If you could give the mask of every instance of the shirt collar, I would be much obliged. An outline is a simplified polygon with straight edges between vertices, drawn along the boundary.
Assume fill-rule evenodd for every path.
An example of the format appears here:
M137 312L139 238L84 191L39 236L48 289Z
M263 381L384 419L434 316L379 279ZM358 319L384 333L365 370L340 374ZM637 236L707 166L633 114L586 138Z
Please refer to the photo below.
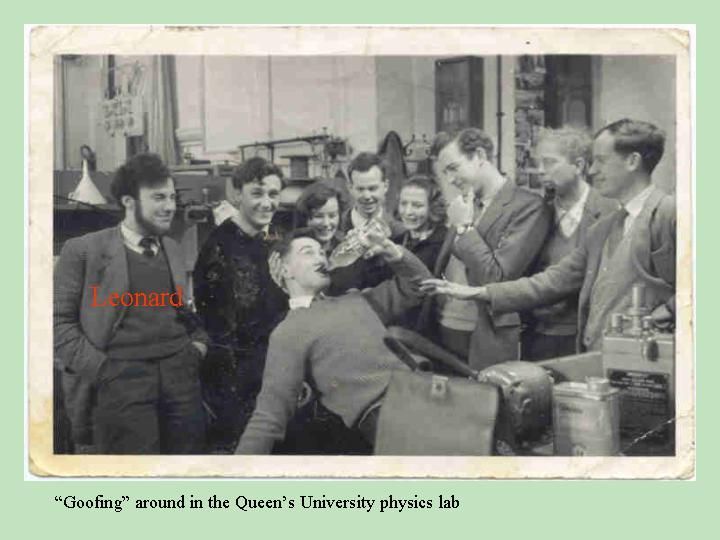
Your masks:
M129 228L124 221L121 224L121 233L125 244L132 248L134 251L142 252L144 248L140 247L140 241L146 237ZM158 252L155 250L159 249L160 241L157 236L148 236L156 241L153 251Z
M309 308L313 301L317 299L319 300L325 298L324 292L322 292L315 296L308 295L289 298L289 310L295 310L301 308Z
M289 300L289 310L295 310L301 308L309 308L314 298L313 296L302 296L291 298Z
M270 224L266 225L263 229L256 234L252 235L245 231L236 217L236 215L232 215L227 221L231 222L243 235L249 238L254 239L258 238L263 239L268 236L269 232Z
M415 242L421 242L427 240L433 233L435 229L433 226L429 228L424 230L418 233L409 229L408 234L408 239Z
M475 192L474 200L476 205L480 205L484 212L503 189L507 183L507 179L503 177L503 182L499 185L498 189L489 195L481 196L481 193Z
M651 184L632 199L626 204L624 206L625 210L627 211L630 218L635 219L639 215L642 210L645 203L654 189L654 185Z
M580 219L590 193L590 187L586 182L581 181L579 188L581 192L580 196L576 202L568 209L561 207L558 203L558 199L555 199L554 204L556 211L557 221L559 221L566 217L573 219Z
M383 220L383 209L381 206L379 210L376 215L369 218L363 216L354 208L352 208L350 216L353 228L358 228L363 226L367 224L371 219L375 218Z

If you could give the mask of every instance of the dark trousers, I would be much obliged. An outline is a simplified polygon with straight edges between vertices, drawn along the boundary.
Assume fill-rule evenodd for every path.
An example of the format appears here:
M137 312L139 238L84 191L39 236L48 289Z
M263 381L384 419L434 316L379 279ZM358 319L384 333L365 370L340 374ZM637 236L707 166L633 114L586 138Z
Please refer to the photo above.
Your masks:
M202 404L199 374L200 353L194 345L188 344L185 348L170 357L149 360L139 359L126 360L108 359L101 370L98 381L95 417L95 431L99 452L103 454L196 454L205 452L205 415Z
M319 400L313 400L307 405L299 409L287 425L285 439L274 447L273 454L336 455L370 455L372 451L372 440L367 440L362 432L355 428L348 428L340 416L334 413L322 405Z
M525 331L522 336L522 359L528 361L538 361L565 356L576 354L576 335L548 335L537 333L533 331Z
M469 352L471 340L472 332L468 331L462 331L440 326L440 335L441 343L444 347L457 356L464 362L468 363Z
M257 396L261 387L266 351L266 347L260 343L257 347L240 350L233 350L216 347L211 347L207 359L203 363L201 375L203 398L211 410L210 423L208 433L209 453L233 453L246 426L254 410Z

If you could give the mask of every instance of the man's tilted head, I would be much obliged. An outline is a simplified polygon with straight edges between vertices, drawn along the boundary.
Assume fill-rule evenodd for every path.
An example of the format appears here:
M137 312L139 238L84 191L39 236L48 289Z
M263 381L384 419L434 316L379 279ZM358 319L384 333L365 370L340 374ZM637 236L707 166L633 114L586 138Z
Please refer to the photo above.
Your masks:
M315 238L311 228L302 228L294 231L286 238L276 243L271 250L270 257L270 270L274 280L291 298L303 296L314 296L326 289L330 283L327 258L321 245Z

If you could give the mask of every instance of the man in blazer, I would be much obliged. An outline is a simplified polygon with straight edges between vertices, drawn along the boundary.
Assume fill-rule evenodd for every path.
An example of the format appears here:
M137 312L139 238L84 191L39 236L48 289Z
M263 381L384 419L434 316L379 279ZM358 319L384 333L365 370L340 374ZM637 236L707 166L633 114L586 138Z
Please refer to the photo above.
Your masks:
M676 222L675 199L653 186L650 175L663 155L665 139L664 133L653 124L629 119L622 119L603 128L596 134L593 146L593 163L589 173L597 190L604 196L618 200L621 207L592 226L588 232L587 240L558 263L532 277L480 287L470 287L437 280L427 280L423 286L426 291L489 303L494 313L521 310L552 303L579 290L579 303L577 323L577 351L601 349L603 332L607 328L612 313L626 311L630 304L632 287L636 284L645 285L647 301L655 321L665 323L672 322L675 311L675 271Z
M187 303L189 291L179 246L164 234L169 231L175 211L175 186L167 168L156 155L142 154L132 158L116 172L111 188L113 196L124 206L125 215L121 225L69 240L64 246L54 271L54 347L63 371L63 385L75 443L79 445L93 444L100 453L117 454L155 453L196 453L204 450L205 424L197 368L207 349L207 336L197 325Z
M564 127L557 129L546 129L541 132L535 151L545 191L545 198L553 213L553 226L532 272L540 272L558 262L575 248L586 242L588 229L601 217L610 213L619 207L616 201L605 198L586 182L592 151L592 139L586 130L574 127ZM539 307L524 315L524 328L522 338L522 359L533 361L570 355L575 352L576 342L578 293L574 293L552 305Z
M461 192L448 208L449 231L438 261L446 267L444 273L448 280L479 286L515 279L526 274L535 260L546 238L550 224L550 212L540 196L517 186L499 172L492 162L494 147L492 140L479 129L469 128L460 132L439 151L438 172ZM493 314L485 306L450 298L442 308L440 316L441 337L445 346L462 357L468 358L471 366L479 369L499 362L518 359L520 320L518 313Z

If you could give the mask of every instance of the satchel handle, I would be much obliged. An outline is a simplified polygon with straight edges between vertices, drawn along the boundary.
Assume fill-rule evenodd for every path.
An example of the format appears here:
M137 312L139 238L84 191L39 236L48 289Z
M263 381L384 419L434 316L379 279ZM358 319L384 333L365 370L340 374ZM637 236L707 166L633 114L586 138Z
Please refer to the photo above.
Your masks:
M408 349L401 342L391 335L385 335L384 340L387 347L414 372L420 371L420 367Z
M478 380L479 372L471 368L457 357L416 332L400 327L389 327L385 339L387 344L388 337L400 343L407 352L406 347L415 352L433 360L437 360L454 371L472 379Z

